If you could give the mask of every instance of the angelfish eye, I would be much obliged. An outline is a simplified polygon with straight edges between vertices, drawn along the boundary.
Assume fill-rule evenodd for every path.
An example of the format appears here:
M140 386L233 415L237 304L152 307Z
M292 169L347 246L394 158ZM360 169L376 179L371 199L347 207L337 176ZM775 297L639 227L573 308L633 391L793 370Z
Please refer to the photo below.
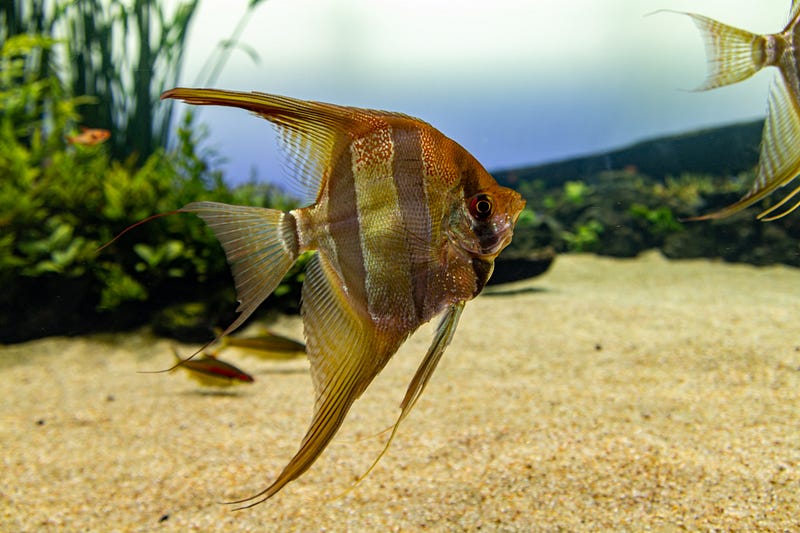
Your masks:
M469 209L471 216L478 220L484 220L490 217L493 211L493 205L491 197L486 194L478 194L471 199L469 205Z

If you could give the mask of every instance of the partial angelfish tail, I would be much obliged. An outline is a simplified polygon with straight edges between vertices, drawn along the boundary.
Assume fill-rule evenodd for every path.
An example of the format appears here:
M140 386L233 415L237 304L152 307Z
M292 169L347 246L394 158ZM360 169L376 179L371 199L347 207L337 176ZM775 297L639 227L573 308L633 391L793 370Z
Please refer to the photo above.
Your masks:
M234 278L239 306L236 311L241 314L218 338L226 335L238 328L277 287L285 275L295 262L299 254L296 220L292 214L277 210L264 208L232 205L214 202L192 202L177 211L194 213L202 218L211 229L223 247Z
M752 76L768 63L767 37L755 34L741 29L726 25L708 17L692 13L684 13L693 19L694 23L700 30L704 39L709 68L707 77L704 83L694 90L703 91L739 82Z

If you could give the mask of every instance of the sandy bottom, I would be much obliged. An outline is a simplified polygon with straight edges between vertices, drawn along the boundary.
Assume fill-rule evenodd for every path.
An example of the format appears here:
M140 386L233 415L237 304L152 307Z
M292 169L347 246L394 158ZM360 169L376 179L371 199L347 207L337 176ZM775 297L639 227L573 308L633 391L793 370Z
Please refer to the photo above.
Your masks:
M202 389L183 374L140 374L172 364L171 343L142 333L74 339L53 338L0 348L0 441L3 447L0 492L0 531L298 531L626 530L737 529L798 530L800 523L800 270L781 267L757 268L696 261L669 262L653 253L636 260L614 260L583 256L561 256L547 276L498 288L468 304L453 342L416 409L402 427L387 456L360 486L342 495L381 450L383 438L374 436L393 422L406 387L432 336L430 325L409 340L352 410L337 438L310 471L270 501L255 508L236 512L220 502L249 496L263 488L294 453L310 419L313 400L306 360L264 361L230 350L224 357L255 375L256 384L223 390ZM300 320L283 319L274 329L300 337Z

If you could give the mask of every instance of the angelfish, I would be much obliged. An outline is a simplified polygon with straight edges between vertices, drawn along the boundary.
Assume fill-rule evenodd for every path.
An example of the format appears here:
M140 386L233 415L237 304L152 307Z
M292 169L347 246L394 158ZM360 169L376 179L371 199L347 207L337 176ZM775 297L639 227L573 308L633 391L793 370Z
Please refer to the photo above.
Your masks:
M800 0L793 0L791 7L789 22L780 33L759 35L721 23L713 19L694 13L682 13L691 17L704 36L709 68L709 72L705 81L697 90L708 90L745 80L763 68L768 66L777 67L780 73L772 83L768 100L768 112L763 131L757 175L749 191L738 201L716 212L694 218L694 220L721 218L735 213L759 201L777 189L790 183L800 172L800 35ZM777 203L758 215L758 219L773 220L786 215L800 206L800 201L785 208L787 203L800 192L799 185Z
M391 436L419 398L453 335L466 302L478 295L491 275L495 258L511 241L513 228L525 202L518 193L498 185L480 163L462 147L425 122L403 114L341 106L266 94L204 89L175 88L161 95L199 105L219 105L243 108L274 123L295 166L295 180L309 205L289 211L194 201L178 211L195 213L207 223L223 246L234 277L240 314L222 335L227 335L241 325L277 286L301 252L313 251L303 284L301 312L316 398L312 422L295 455L269 486L254 496L235 502L249 507L268 500L312 465L337 432L352 405L412 332L439 314L443 314L432 343L404 396Z

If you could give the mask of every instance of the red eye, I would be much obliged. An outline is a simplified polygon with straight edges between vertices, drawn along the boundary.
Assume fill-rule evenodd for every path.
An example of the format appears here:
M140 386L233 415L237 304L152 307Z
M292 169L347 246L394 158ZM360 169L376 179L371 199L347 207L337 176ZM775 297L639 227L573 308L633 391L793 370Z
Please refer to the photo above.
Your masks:
M493 205L491 197L486 194L478 194L471 199L469 206L470 213L475 219L484 220L488 218L492 215Z

